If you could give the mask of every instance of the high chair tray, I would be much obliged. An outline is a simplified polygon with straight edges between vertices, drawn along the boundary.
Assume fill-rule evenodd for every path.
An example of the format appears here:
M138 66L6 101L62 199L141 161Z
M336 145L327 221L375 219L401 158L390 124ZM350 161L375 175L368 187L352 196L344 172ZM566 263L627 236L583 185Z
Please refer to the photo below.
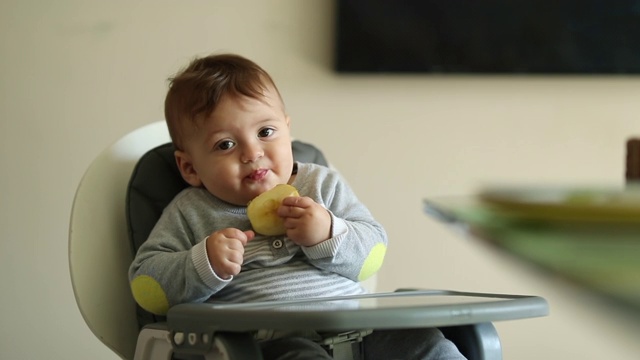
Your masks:
M167 315L167 321L171 330L185 332L205 332L212 330L239 332L263 329L284 330L298 330L313 329L323 331L337 331L359 329L380 329L436 327L510 320L544 316L548 314L548 305L545 299L535 296L478 293L441 290L406 290L394 292L284 301L275 301L233 304L207 303L178 305L171 308Z

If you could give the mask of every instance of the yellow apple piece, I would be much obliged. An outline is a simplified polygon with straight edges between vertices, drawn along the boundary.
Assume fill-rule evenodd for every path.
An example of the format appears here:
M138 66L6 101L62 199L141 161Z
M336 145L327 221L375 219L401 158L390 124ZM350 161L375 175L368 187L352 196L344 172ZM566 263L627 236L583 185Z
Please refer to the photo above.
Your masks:
M283 219L277 215L277 210L281 204L284 198L294 196L300 196L296 188L287 184L279 184L273 188L259 195L249 202L247 209L247 214L254 231L260 234L270 236L286 234Z

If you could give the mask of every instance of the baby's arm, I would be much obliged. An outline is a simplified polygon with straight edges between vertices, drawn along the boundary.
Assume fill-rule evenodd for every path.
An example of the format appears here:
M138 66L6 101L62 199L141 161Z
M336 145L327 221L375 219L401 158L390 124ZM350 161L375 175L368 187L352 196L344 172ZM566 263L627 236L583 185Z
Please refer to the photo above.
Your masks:
M386 252L387 238L385 230L373 217L367 208L360 202L346 183L335 173L329 173L327 177L319 180L321 189L317 201L325 205L316 203L308 208L314 208L318 218L323 218L318 227L317 233L322 235L324 240L307 245L301 244L299 239L292 238L289 230L287 235L295 242L301 245L303 250L313 265L319 268L336 273L357 281L362 281L376 273L381 266ZM328 224L321 214L327 215ZM285 204L294 200L286 200Z
M216 262L209 259L207 246L210 242L202 239L195 239L184 218L177 208L170 205L164 212L145 243L141 246L129 270L129 276L132 290L135 300L141 307L150 312L163 315L172 306L180 303L195 302L203 302L227 285L230 279L225 279L215 274L211 265ZM219 237L214 233L213 239Z
M387 247L387 235L381 225L368 219L340 218L332 214L332 225L333 237L314 246L303 249L312 264L321 269L334 272L356 281L363 281L375 274L382 265Z

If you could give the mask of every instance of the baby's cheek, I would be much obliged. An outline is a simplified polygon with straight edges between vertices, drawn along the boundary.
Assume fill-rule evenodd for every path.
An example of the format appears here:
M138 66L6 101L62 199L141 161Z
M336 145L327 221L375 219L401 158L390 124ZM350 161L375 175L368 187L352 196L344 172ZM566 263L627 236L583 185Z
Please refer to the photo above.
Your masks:
M373 275L381 268L384 258L387 249L385 245L380 243L374 246L365 261L358 276L358 281L363 281L367 279Z
M131 288L135 301L145 310L158 315L165 315L170 307L165 293L159 283L151 277L147 275L141 275L131 280Z

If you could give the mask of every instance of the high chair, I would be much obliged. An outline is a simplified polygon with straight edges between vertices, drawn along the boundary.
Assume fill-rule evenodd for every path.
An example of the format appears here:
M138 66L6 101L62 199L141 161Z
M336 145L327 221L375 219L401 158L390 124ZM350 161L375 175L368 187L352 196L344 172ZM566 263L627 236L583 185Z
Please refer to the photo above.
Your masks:
M213 304L182 304L171 308L166 317L157 317L137 307L131 294L127 272L136 250L146 238L165 205L185 186L173 159L173 150L165 123L160 120L126 135L99 155L88 168L78 187L72 209L69 240L69 256L71 279L76 300L81 313L90 330L108 347L123 359L171 359L173 355L183 358L228 359L260 359L261 355L252 334L260 330L297 330L312 329L327 335L323 344L332 350L335 359L350 359L359 355L357 343L373 329L439 327L469 359L502 359L499 337L491 322L543 316L548 312L547 302L540 297L473 293L442 290L407 290L390 293L323 299L303 299L299 301L217 305ZM311 145L294 140L292 144L296 161L327 164L321 152ZM372 291L376 283L370 281L365 287Z

